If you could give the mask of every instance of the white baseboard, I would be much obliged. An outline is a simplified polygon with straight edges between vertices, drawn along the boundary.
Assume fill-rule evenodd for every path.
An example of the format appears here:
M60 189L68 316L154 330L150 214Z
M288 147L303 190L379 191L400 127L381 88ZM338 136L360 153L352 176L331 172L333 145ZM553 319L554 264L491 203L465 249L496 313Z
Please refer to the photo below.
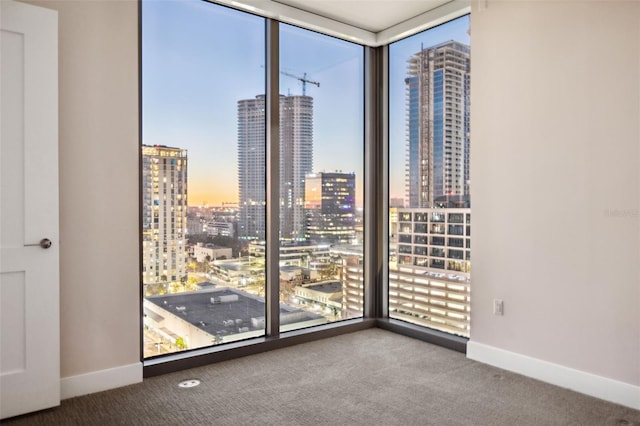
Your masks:
M640 387L629 384L545 361L523 355L480 343L469 341L467 345L467 358L510 371L545 382L604 400L640 410Z
M142 363L137 363L126 365L79 375L67 377L61 379L61 399L66 399L112 389L141 382L143 377L143 367Z

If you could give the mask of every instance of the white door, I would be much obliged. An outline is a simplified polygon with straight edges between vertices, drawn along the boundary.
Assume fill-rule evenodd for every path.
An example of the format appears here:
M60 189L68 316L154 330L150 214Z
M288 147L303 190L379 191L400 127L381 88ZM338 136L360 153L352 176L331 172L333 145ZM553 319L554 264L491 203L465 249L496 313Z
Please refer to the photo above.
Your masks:
M28 412L59 405L60 397L59 280L58 202L58 119L57 12L9 0L0 0L1 41L0 84L0 300L0 418L7 418ZM39 245L42 239L49 239L53 245L45 249Z

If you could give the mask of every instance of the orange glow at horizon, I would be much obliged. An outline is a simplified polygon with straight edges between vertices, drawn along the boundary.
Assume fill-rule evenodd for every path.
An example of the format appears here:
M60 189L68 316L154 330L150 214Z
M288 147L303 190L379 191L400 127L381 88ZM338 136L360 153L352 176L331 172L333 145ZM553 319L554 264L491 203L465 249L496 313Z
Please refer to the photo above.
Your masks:
M189 181L189 184L187 194L187 206L201 206L205 205L214 206L221 206L223 203L228 204L238 204L238 197L237 186L235 183L232 185L223 185L213 186L209 184L205 184L200 182L195 182Z
M187 202L187 206L222 206L223 204L239 204L239 199L238 192L236 183L224 185L213 186L209 184L191 180L188 181ZM363 199L362 182L356 178L356 207L363 207Z

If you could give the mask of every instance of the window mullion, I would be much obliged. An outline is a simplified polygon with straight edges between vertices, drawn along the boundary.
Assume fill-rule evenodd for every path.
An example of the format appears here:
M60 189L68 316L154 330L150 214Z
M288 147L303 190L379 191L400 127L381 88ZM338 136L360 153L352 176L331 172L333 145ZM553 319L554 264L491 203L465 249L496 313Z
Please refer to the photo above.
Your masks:
M383 80L385 47L374 48L368 47L365 51L365 192L365 265L364 288L364 316L370 318L379 318L386 312L385 293L382 289L385 265L383 244L386 240L383 233L386 228L384 222L385 216L384 212L387 196L387 165L384 159L383 149L386 142L386 117L383 110L386 106L386 94L382 89L384 84Z
M266 214L266 278L265 282L266 314L266 335L270 337L278 337L280 328L279 305L279 211L279 183L280 179L279 160L280 156L279 99L279 23L271 19L266 19L266 94L265 112L266 120Z
M378 110L381 114L378 126L379 137L377 141L380 145L377 152L379 153L380 179L381 190L377 192L382 198L376 206L381 209L378 217L381 222L379 226L379 242L382 246L380 264L381 277L379 284L380 295L379 300L379 316L387 319L389 315L389 293L389 270L388 265L390 241L389 216L389 102L389 45L378 47L379 59L378 63L379 77L378 81L379 103Z

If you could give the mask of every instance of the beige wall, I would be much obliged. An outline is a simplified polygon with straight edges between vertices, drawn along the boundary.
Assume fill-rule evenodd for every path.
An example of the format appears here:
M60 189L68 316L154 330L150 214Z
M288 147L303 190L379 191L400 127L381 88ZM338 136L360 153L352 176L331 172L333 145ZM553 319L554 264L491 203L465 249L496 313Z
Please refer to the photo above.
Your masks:
M640 385L639 145L640 141L640 3L609 1L506 1L488 0L472 6L472 138L473 252L471 341L634 385ZM492 315L493 298L504 299L505 316Z
M64 1L49 0L28 2L59 11L59 126L61 289L61 375L67 377L140 362L140 336L138 209L138 87L137 5L135 1Z

